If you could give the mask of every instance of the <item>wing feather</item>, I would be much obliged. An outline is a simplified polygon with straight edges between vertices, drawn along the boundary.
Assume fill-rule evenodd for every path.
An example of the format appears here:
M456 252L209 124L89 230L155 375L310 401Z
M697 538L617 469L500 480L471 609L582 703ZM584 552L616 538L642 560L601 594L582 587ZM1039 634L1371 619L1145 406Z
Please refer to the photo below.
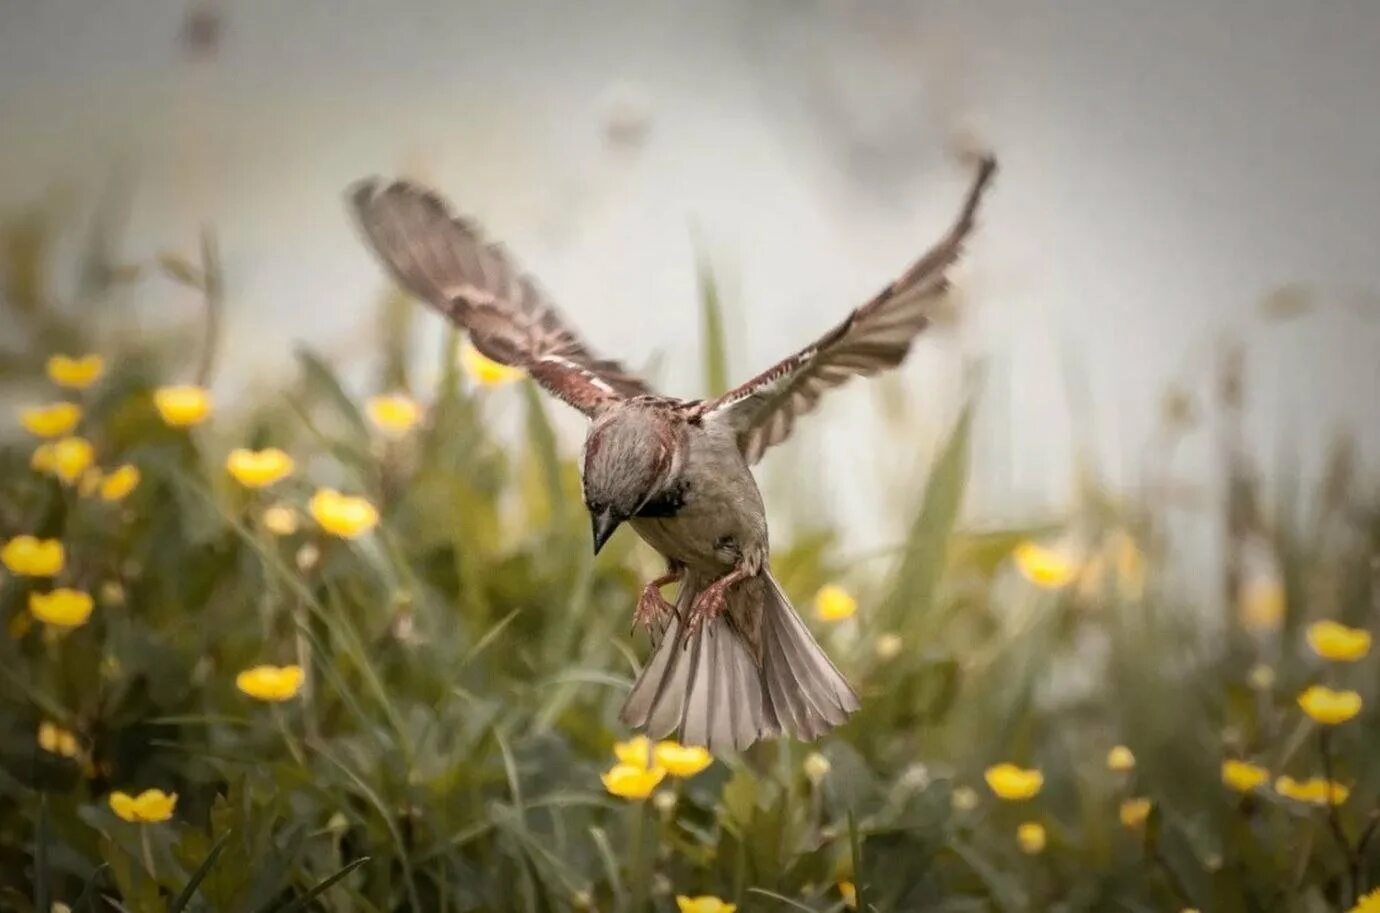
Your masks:
M357 223L389 272L403 289L422 299L470 334L473 345L488 358L525 370L551 393L590 416L612 402L654 392L641 380L616 362L598 357L568 325L529 275L522 273L501 245L486 242L475 223L452 214L446 203L432 191L405 181L386 183L371 178L356 185L349 194Z
M997 168L991 156L981 159L976 176L957 219L943 238L889 285L812 344L714 400L701 404L696 412L703 421L725 421L736 430L740 447L748 463L755 463L766 450L790 436L797 418L814 410L825 393L856 376L870 376L900 364L908 354L914 338L928 326L933 304L948 290L947 270L956 262L973 227L977 207Z

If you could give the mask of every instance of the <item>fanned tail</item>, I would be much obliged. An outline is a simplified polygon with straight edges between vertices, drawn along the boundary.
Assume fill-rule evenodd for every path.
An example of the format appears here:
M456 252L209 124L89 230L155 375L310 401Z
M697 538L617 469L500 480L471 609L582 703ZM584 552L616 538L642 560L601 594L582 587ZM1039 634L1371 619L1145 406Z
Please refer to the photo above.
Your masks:
M676 615L663 630L652 655L632 689L620 715L624 724L644 730L654 738L663 738L678 730L681 743L707 746L711 751L742 750L759 739L789 734L813 741L838 725L860 706L856 694L818 645L774 579L764 573L763 586L741 586L730 592L730 609L691 637L680 622L708 581L688 572L676 604ZM731 619L752 618L760 611L761 664ZM738 601L761 599L761 606L740 605Z

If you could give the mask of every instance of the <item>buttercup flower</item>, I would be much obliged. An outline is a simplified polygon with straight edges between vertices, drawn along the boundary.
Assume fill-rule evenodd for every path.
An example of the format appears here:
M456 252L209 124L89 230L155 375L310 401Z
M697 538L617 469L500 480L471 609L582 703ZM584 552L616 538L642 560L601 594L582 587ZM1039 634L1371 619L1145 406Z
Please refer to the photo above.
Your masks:
M1117 745L1108 752L1106 763L1109 769L1116 772L1125 772L1134 768L1136 762L1132 751L1124 745Z
M86 389L102 376L104 369L104 360L99 354L90 354L78 357L57 354L49 357L46 362L46 373L53 382L59 386L72 389Z
M294 534L299 526L299 518L297 513L291 506L279 504L269 507L262 513L263 526L276 536L288 536Z
M289 700L296 696L301 689L304 678L303 669L297 665L290 665L281 667L270 665L260 665L241 671L236 678L236 687L245 694L257 700L268 702L281 702Z
M422 409L419 403L405 394L372 396L366 403L366 412L371 422L380 430L391 436L401 436L417 425L422 415Z
M1025 578L1038 587L1049 589L1060 589L1072 582L1077 574L1078 570L1077 563L1059 551L1045 547L1031 541L1024 541L1016 547L1013 554L1017 567Z
M840 586L830 584L821 588L815 596L815 615L819 620L827 622L835 622L844 620L853 616L857 609L857 603L853 596Z
M1310 625L1307 631L1307 640L1313 651L1323 659L1342 662L1353 662L1364 658L1370 650L1372 636L1369 631L1350 627L1331 620L1323 620Z
M94 463L94 450L89 441L80 437L65 437L52 444L52 472L64 482L70 484L79 480Z
M171 427L187 427L199 424L206 420L211 414L213 407L211 396L205 388L193 385L177 385L157 388L153 394L154 404L163 421Z
M467 340L461 343L460 352L461 364L468 376L478 385L490 387L502 385L522 378L526 373L520 369L502 364L487 357Z
M680 778L690 778L712 765L713 757L706 748L697 746L685 746L673 740L665 740L657 743L654 749L654 765L665 768L670 775Z
M1016 835L1018 844L1023 852L1029 855L1038 854L1044 850L1047 842L1046 829L1039 822L1025 822L1018 826Z
M1038 769L1025 769L1010 763L1003 763L988 768L985 772L985 779L994 794L1003 799L1015 801L1030 799L1039 793L1043 784L1043 775Z
M875 651L877 658L884 661L893 659L901 653L904 643L900 635L893 633L885 633L878 638L875 647Z
M158 789L148 789L134 797L120 790L112 792L109 797L109 803L113 812L123 820L133 823L157 823L169 820L172 816L178 797L176 793L167 794Z
M736 904L727 903L718 897L705 895L691 898L683 895L677 895L676 900L679 913L736 913Z
M50 577L55 575L63 569L65 561L65 551L62 542L56 539L39 539L31 535L20 535L8 541L0 551L0 561L13 573L21 576Z
M132 464L125 464L104 476L99 487L100 497L107 502L117 502L129 495L138 485L141 479L140 469Z
M977 792L969 786L959 786L954 789L951 795L951 806L958 811L970 811L978 806L979 798Z
M355 538L366 533L376 525L379 519L377 509L365 498L343 495L333 489L319 489L310 500L307 507L315 521L327 532L342 538Z
M1235 791L1244 793L1251 792L1269 781L1269 773L1266 769L1250 763L1238 760L1229 759L1222 762L1221 773L1223 783Z
M1285 609L1285 594L1282 584L1274 576L1259 575L1242 585L1238 601L1238 612L1242 626L1251 631L1272 631L1278 629L1282 623Z
M1322 685L1312 685L1299 695L1298 704L1311 719L1323 725L1336 725L1352 719L1360 710L1362 706L1361 694L1351 690L1335 691Z
M45 721L40 724L37 733L37 742L40 748L47 752L69 758L75 758L79 753L79 745L76 736L67 730L50 721Z
M616 742L613 747L614 753L620 763L646 768L654 766L654 761L652 744L646 736L639 735L622 742Z
M30 467L36 471L47 473L55 472L54 449L52 443L44 443L37 446L30 457Z
M1281 776L1276 780L1275 789L1277 793L1293 800L1318 805L1341 805L1349 798L1349 787L1343 784L1321 778L1311 778L1300 782L1288 776Z
M281 449L271 447L257 451L244 448L235 448L228 455L226 461L226 469L233 478L246 488L256 489L269 486L288 476L294 471L295 465L293 459Z
M838 882L838 889L845 905L849 909L857 909L857 897L855 884L851 881L846 880Z
M831 764L827 757L818 752L811 752L805 759L802 766L807 779L813 784L818 785L827 776L831 769Z
M1152 801L1147 798L1134 798L1123 801L1119 810L1119 817L1123 826L1130 829L1138 829L1144 825L1152 809Z
M25 408L20 411L20 420L24 428L32 434L41 438L52 438L66 436L76 427L82 416L82 408L74 403L58 402L46 406Z
M639 765L618 763L602 775L601 779L607 791L616 796L632 799L646 799L666 775L666 769L658 767L647 767Z
M86 623L94 607L94 601L88 593L68 588L59 588L47 593L30 592L29 597L29 612L38 620L55 627L66 628L76 628Z
M1358 898L1356 904L1348 910L1348 913L1380 913L1380 887Z

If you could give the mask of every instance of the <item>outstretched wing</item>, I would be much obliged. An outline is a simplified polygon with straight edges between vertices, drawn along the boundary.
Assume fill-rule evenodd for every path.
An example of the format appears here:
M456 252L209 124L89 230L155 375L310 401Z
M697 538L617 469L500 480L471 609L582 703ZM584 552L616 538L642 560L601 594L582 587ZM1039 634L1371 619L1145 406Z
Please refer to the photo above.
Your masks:
M386 267L404 289L427 302L469 333L473 345L484 355L504 364L524 369L548 391L588 415L613 402L653 391L615 361L598 358L566 323L529 276L519 270L501 246L487 243L476 225L452 214L437 194L404 180L386 184L371 178L352 187L350 198L358 224Z
M996 169L995 158L984 156L960 214L944 238L877 295L857 309L817 341L722 396L697 407L702 421L725 421L736 430L741 451L750 464L756 462L768 448L788 438L798 417L814 410L824 393L855 376L870 376L902 363L915 337L928 325L933 305L948 288L946 271L959 258L964 240L971 231L979 202Z

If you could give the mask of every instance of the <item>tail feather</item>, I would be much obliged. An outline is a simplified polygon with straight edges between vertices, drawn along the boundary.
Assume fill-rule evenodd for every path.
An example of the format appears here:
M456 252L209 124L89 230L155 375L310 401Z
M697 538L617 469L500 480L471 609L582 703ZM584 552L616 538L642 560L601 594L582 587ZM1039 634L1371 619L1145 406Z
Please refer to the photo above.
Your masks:
M697 636L687 635L681 621L706 582L691 574L686 580L677 603L677 616L668 622L646 667L634 685L621 714L622 722L660 739L679 729L682 743L704 745L713 750L741 750L761 738L778 737L783 731L811 741L843 722L859 705L855 692L824 653L773 579L767 578L765 586L730 592L731 610L704 627ZM743 612L761 612L761 662L732 624L729 617L743 617ZM734 599L761 599L761 606L732 605Z

